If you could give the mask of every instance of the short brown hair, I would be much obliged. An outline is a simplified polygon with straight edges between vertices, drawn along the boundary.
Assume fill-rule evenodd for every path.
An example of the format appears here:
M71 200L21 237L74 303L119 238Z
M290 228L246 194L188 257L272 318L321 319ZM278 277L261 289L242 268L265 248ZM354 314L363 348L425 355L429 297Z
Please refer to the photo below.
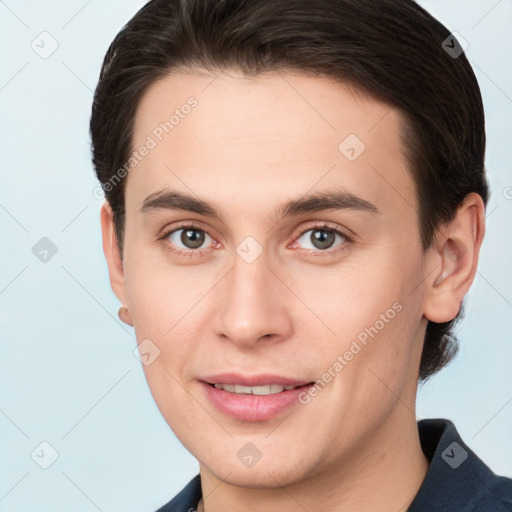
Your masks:
M116 187L105 187L117 170L124 166L132 150L133 121L141 97L150 85L173 70L193 68L215 71L231 67L250 75L277 70L295 70L352 84L389 103L402 113L406 130L403 140L419 203L419 230L424 251L432 245L438 228L453 219L458 207L469 192L477 192L487 205L489 190L484 168L485 134L483 105L476 77L458 42L443 25L412 0L150 0L120 31L107 51L94 97L90 126L94 167L113 211L116 237L122 255L125 217L124 178ZM423 382L447 364L457 353L458 343L453 331L454 324L463 316L463 306L452 321L441 323L428 322L418 378Z

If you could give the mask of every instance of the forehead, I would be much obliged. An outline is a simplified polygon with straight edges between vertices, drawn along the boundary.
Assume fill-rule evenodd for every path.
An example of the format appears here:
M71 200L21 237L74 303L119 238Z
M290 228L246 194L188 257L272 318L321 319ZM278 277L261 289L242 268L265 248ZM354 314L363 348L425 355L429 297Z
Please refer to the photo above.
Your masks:
M235 71L225 71L219 74L207 73L175 72L152 84L141 98L134 121L133 150L137 151L144 146L152 146L128 174L126 203L133 200L139 204L150 194L165 187L189 189L204 198L249 207L248 201L258 196L268 202L318 189L342 188L367 199L382 204L404 201L409 209L414 202L414 188L404 155L401 139L402 119L397 110L350 85L294 72L270 72L249 78ZM223 183L222 189L211 190L212 183Z

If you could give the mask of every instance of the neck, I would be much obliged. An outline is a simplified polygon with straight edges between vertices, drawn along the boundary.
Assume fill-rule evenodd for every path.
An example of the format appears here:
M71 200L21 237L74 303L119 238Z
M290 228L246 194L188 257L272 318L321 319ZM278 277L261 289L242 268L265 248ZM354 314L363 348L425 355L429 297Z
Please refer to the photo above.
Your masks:
M198 512L219 512L225 510L243 510L250 512L273 510L277 512L291 512L299 509L331 511L336 512L387 510L406 511L422 484L428 470L428 462L421 448L415 415L405 405L399 404L395 410L378 432L373 432L371 440L363 439L358 447L350 454L306 480L301 480L285 487L258 489L240 487L221 481L205 467L201 466L202 489L205 500L198 508Z

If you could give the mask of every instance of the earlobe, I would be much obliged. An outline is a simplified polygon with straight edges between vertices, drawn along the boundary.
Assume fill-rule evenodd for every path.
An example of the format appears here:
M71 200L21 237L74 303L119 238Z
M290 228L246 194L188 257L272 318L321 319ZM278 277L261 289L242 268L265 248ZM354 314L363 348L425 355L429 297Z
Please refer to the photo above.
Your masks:
M483 201L477 193L472 193L467 196L450 223L441 227L436 238L436 242L430 250L428 260L429 264L434 270L431 277L428 281L424 302L424 315L428 320L438 323L450 321L458 314L462 302L474 279L478 263L479 253L485 230L484 219L484 206Z
M118 313L119 319L125 323L133 327L134 326L133 321L130 314L128 309L127 306L123 305L119 308Z
M109 203L105 201L101 208L100 216L101 220L102 237L103 249L108 267L110 283L113 291L123 305L125 302L125 292L124 271L119 249L115 234L113 218L113 213Z

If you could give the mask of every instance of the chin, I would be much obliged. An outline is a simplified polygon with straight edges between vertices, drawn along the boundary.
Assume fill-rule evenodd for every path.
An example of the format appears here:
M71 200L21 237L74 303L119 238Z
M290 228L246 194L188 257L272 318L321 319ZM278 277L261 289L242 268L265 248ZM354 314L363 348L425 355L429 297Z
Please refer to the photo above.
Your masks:
M210 471L214 469L213 473L217 478L225 483L236 486L247 488L259 489L264 488L279 488L297 483L303 479L304 475L300 475L289 465L283 466L281 463L276 466L263 465L263 461L258 461L258 467L243 469L239 467L233 467L211 468Z
M288 456L276 449L272 450L270 447L262 448L260 459L248 460L246 466L243 461L244 452L240 449L239 445L246 446L244 442L240 443L236 438L228 446L224 445L220 449L209 452L202 457L201 450L192 453L200 462L201 470L206 470L220 480L228 484L246 488L277 488L294 484L310 477L308 466L312 473L320 466L304 460L302 452L295 446L289 446L287 452ZM251 453L251 449L246 449L246 453ZM233 456L229 456L230 452Z

